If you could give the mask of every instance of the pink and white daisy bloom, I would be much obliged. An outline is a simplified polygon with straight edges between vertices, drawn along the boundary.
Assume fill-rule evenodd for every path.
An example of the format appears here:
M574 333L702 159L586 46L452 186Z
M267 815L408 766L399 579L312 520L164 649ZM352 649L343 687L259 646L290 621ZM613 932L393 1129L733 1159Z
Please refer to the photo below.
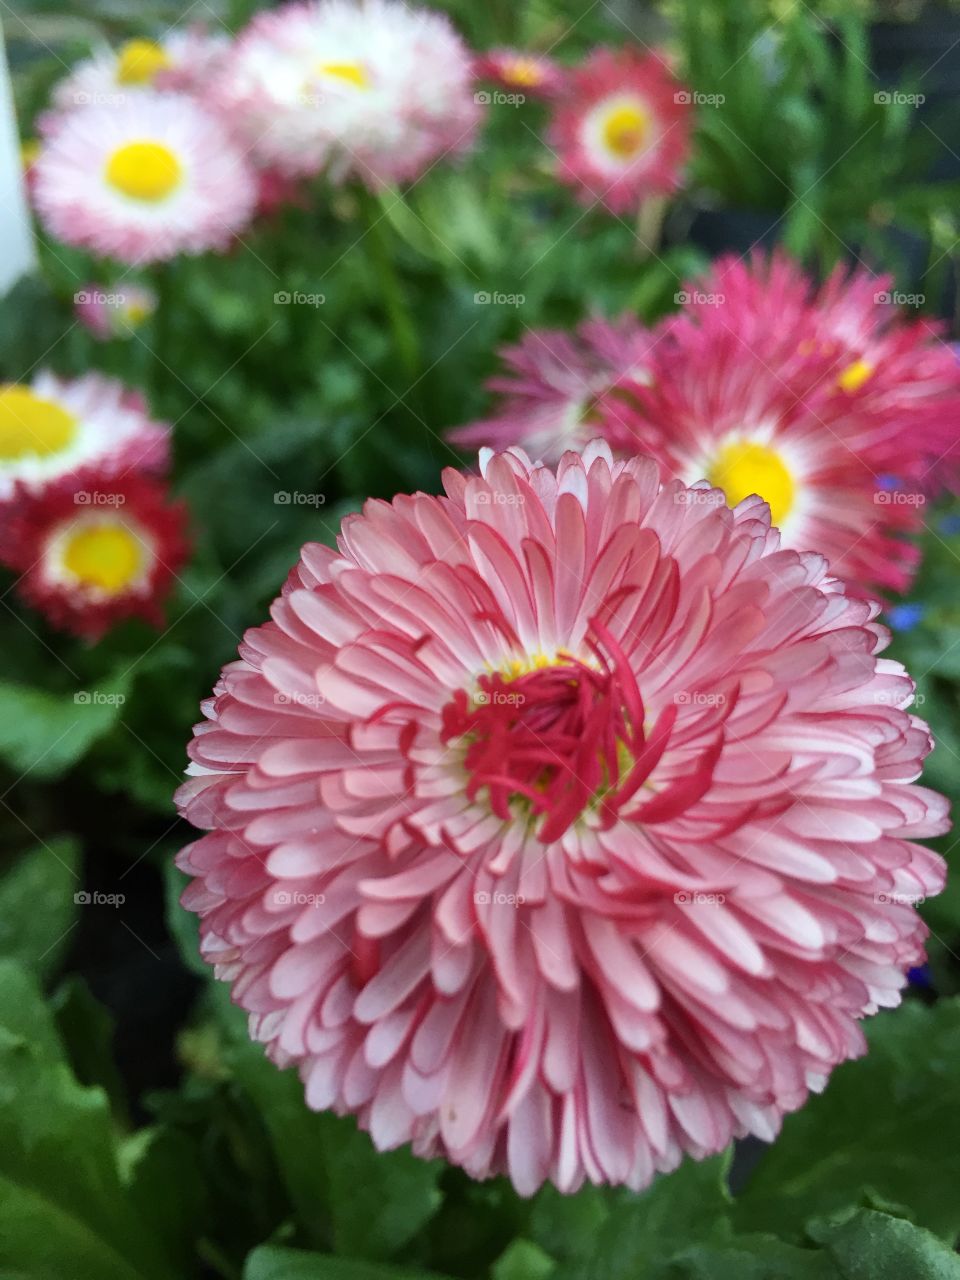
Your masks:
M157 307L157 292L148 286L124 281L115 286L92 283L75 295L74 304L75 313L82 324L100 341L130 337L135 330L154 313Z
M414 179L439 158L462 151L471 144L483 110L475 101L470 54L446 17L428 9L412 9L399 0L307 0L258 14L237 42L213 95L262 164L293 176L325 173L336 182L352 176L372 187Z
M255 178L242 154L218 120L189 96L147 90L129 94L117 105L88 106L48 122L45 145L34 166L33 199L44 228L62 241L133 265L171 258L178 254L226 248L250 221L258 195Z
M636 210L646 197L672 192L679 184L689 149L691 114L690 97L661 57L627 48L619 50L599 48L581 66L569 72L568 89L555 110L547 140L558 156L558 178L574 188L583 204L601 203L617 214Z
M573 333L555 330L528 330L517 344L503 348L500 354L507 371L487 381L487 388L501 397L494 415L452 430L448 437L459 446L471 449L487 446L502 450L517 444L535 458L554 463L567 449L583 447L597 433L598 405L605 405L605 420L613 421L620 410L620 383L643 382L652 340L649 331L629 315L613 322L598 317L581 323Z
M16 585L19 596L43 614L53 626L94 642L115 624L137 617L157 627L163 623L163 602L187 556L186 506L171 502L164 483L138 472L114 477L91 468L71 477L62 478L36 493L19 486L4 523L2 562L21 573Z
M824 553L834 573L858 589L906 590L919 560L917 548L902 536L921 530L932 459L952 449L960 416L960 380L949 348L926 322L897 323L895 308L872 301L886 283L862 273L833 275L821 291L784 257L769 262L722 260L705 279L686 287L683 314L667 318L656 331L645 385L624 386L613 416L598 408L602 433L618 450L654 454L666 476L678 475L689 483L705 478L725 490L732 505L754 492L766 499L787 546Z
M822 359L827 390L844 415L871 421L871 457L876 470L928 488L956 484L959 456L957 450L960 419L960 374L944 323L928 316L910 316L906 308L912 296L895 289L892 277L838 267L819 288L786 254L775 254L767 260L759 256L749 263L735 257L719 258L693 300L711 292L725 296L729 311L736 313L739 333L773 362L789 341L815 366Z
M28 384L0 384L0 502L8 501L18 483L33 492L93 464L104 474L116 475L132 470L161 471L168 463L170 431L168 425L152 421L142 395L117 381L92 372L75 379L64 379L48 371L42 371Z
M204 90L219 68L230 45L230 38L224 33L211 33L200 23L178 30L171 31L162 40L132 39L116 49L106 44L76 65L70 73L53 88L52 101L55 110L68 111L79 106L119 104L132 92L148 88L198 93Z
M926 929L912 904L942 887L943 861L914 840L946 829L946 801L914 783L931 742L925 724L908 711L914 686L898 663L876 658L888 639L872 603L846 597L820 557L781 550L764 505L753 499L731 512L720 492L661 481L650 459L615 463L606 445L594 444L549 470L516 451L482 458L482 475L445 474L446 497L402 496L346 518L337 550L308 544L265 624L246 633L238 661L225 668L191 746L192 776L178 795L183 814L206 832L178 861L194 879L183 902L201 916L202 949L278 1065L298 1064L310 1107L354 1113L381 1150L409 1141L420 1156L444 1155L477 1178L504 1171L524 1195L548 1179L569 1193L585 1180L641 1187L689 1153L701 1158L747 1132L768 1138L840 1062L865 1050L859 1019L899 1000L906 969L921 957Z
M505 90L537 98L551 98L556 96L566 84L566 70L553 59L545 55L512 48L495 48L477 56L474 62L474 73L477 79L492 82Z

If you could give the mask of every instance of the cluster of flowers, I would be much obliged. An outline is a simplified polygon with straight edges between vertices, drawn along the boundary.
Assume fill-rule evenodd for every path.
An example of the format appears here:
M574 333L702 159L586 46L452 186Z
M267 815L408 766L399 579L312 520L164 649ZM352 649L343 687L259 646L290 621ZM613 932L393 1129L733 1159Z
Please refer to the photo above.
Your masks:
M16 587L21 597L56 625L93 642L123 618L140 617L158 626L162 620L161 604L187 554L185 507L169 500L164 476L169 462L169 428L150 419L144 398L113 380L93 373L68 381L43 371L29 385L11 384L0 388L0 560L17 573Z
M41 141L31 158L29 178L36 210L53 236L102 256L137 265L230 246L256 215L295 195L297 181L323 174L336 183L352 178L373 188L414 180L443 158L463 152L473 143L489 95L475 90L482 80L555 101L548 139L557 159L557 174L585 199L619 211L676 186L689 141L689 100L659 55L599 50L569 73L547 58L502 49L474 57L444 15L394 0L298 0L257 16L235 40L198 29L172 33L160 43L136 39L118 49L106 48L78 66L55 90L52 108L40 119Z
M337 549L308 544L266 622L246 635L239 660L225 669L195 733L181 812L206 833L179 856L193 880L183 902L202 917L202 948L278 1064L299 1066L310 1106L354 1113L382 1149L410 1141L421 1156L444 1155L477 1177L505 1171L524 1195L548 1179L568 1193L587 1180L641 1187L689 1154L700 1159L746 1133L769 1139L839 1063L864 1051L860 1020L899 1001L908 969L922 958L926 927L914 907L943 886L944 862L915 841L948 829L946 800L916 783L932 739L911 708L915 686L900 664L879 656L890 638L866 589L906 585L916 557L900 535L918 524L917 504L952 445L959 409L956 357L931 328L891 313L883 280L836 274L818 292L796 267L777 259L717 263L710 278L682 294L688 308L649 332L633 321L589 321L573 333L531 333L507 353L498 414L459 431L461 442L482 443L480 474L446 473L446 497L403 496L346 518Z
M519 444L549 462L601 435L621 457L643 452L657 459L663 475L722 488L732 506L755 493L766 499L785 546L822 553L852 590L907 590L917 567L918 548L903 537L922 529L925 503L943 485L955 487L960 473L960 365L936 322L926 317L908 320L891 304L891 281L864 271L837 270L820 289L784 255L752 260L719 259L708 275L679 291L680 309L649 330L634 319L586 321L573 333L533 330L504 354L506 371L488 384L501 398L495 415L452 431L452 439L464 446Z

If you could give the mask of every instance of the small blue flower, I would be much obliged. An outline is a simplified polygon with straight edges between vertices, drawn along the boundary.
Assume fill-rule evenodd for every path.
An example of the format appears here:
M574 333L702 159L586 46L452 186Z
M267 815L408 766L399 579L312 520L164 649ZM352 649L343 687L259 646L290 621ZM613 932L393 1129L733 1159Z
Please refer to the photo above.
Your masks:
M909 968L907 975L909 982L913 985L923 989L932 989L932 983L931 976L928 963L923 965Z
M898 490L901 486L901 481L899 477L888 473L879 475L877 479L877 486L879 490L888 491L893 491Z
M960 533L960 513L945 516L940 523L940 531L949 537Z
M906 632L912 630L922 621L926 611L926 606L919 603L911 603L907 602L893 606L886 611L886 620L893 631Z

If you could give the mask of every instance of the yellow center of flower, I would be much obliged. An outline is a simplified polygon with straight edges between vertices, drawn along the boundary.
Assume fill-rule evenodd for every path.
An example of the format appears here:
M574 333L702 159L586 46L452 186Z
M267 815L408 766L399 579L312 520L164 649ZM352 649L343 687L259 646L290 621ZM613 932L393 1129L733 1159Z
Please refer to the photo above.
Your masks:
M181 182L182 168L177 156L165 145L151 141L136 141L121 146L110 156L106 169L106 181L123 194L133 199L154 203L166 199Z
M503 69L503 79L509 83L521 87L535 87L543 81L543 72L538 63L532 58L516 58L505 65Z
M870 379L874 372L874 366L865 360L859 359L849 365L838 377L837 383L841 390L851 394L857 391Z
M735 506L746 497L756 494L763 498L770 507L772 524L779 526L788 515L794 503L795 487L791 473L778 453L766 445L745 440L737 440L726 445L718 454L709 468L706 477L711 485L724 491L730 506Z
M350 84L359 89L368 89L370 85L370 78L365 68L358 62L348 62L340 63L320 63L318 69L321 74L338 79Z
M610 112L603 124L603 140L608 149L620 159L629 159L642 149L648 130L649 120L647 113L637 106L623 105Z
M117 521L103 521L82 527L68 537L62 553L62 565L80 584L96 588L110 595L115 595L128 588L141 572L145 553L139 541L123 524Z
M151 84L158 72L172 65L168 54L159 44L143 39L135 39L125 43L118 52L115 78L117 83L122 85L137 86Z
M70 413L54 402L36 395L26 387L12 385L0 389L0 461L13 461L28 457L43 457L60 452L71 443L76 433L77 421Z

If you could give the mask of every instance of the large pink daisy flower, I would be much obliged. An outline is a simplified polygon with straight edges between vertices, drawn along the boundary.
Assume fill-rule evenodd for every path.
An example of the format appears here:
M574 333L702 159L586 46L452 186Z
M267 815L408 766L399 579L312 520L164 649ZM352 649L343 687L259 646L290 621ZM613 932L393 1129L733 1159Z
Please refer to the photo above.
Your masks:
M568 89L556 107L548 138L558 157L558 177L575 189L584 204L600 203L617 213L635 210L647 196L671 192L679 185L682 167L688 155L691 120L690 94L685 92L660 55L642 53L630 48L615 50L599 48L569 76Z
M134 265L212 249L225 249L252 219L257 197L256 183L249 165L221 122L188 95L143 90L126 94L119 103L81 107L47 122L43 149L33 168L32 195L41 220L50 233L67 243Z
M721 259L709 276L683 290L684 310L658 326L645 379L623 384L614 414L597 409L604 436L619 450L649 452L658 458L664 472L692 482L705 477L725 490L732 504L755 492L767 499L787 546L823 552L835 573L862 587L905 590L919 561L916 548L900 536L922 528L922 513L933 476L932 465L952 448L960 415L960 375L951 351L927 321L901 321L888 299L888 281L861 273L835 273L820 291L784 257L749 264Z
M620 410L619 383L643 381L652 340L650 333L636 320L626 315L616 322L598 318L585 321L572 333L555 330L528 330L517 344L503 348L500 354L507 371L489 380L486 387L501 397L495 414L450 431L450 440L471 450L483 446L505 449L517 444L536 458L555 463L566 449L582 447L597 433L598 405L605 405L604 422L614 423ZM629 432L632 415L622 425Z
M298 1064L310 1106L355 1113L381 1149L409 1141L422 1156L442 1153L476 1177L504 1170L525 1195L547 1178L569 1192L585 1180L642 1186L688 1152L700 1158L746 1132L768 1137L840 1061L864 1051L859 1019L899 1000L905 969L922 955L925 929L912 904L942 887L942 861L913 840L945 830L945 801L914 783L931 742L925 724L907 711L914 687L899 664L876 658L887 639L873 604L846 597L819 556L783 551L759 500L729 510L720 492L660 481L649 459L615 463L604 445L562 458L556 473L513 451L483 458L481 477L447 472L445 499L420 494L374 503L345 521L338 549L308 544L265 625L247 632L239 661L225 668L191 747L193 776L178 794L183 814L209 832L179 856L193 880L183 902L202 917L202 947L278 1065Z
M439 158L464 150L471 144L483 110L475 99L471 57L446 16L429 10L412 8L398 0L296 0L272 12L259 13L237 42L212 95L262 164L291 176L310 176L325 171L335 182L352 176L372 187L414 179Z

